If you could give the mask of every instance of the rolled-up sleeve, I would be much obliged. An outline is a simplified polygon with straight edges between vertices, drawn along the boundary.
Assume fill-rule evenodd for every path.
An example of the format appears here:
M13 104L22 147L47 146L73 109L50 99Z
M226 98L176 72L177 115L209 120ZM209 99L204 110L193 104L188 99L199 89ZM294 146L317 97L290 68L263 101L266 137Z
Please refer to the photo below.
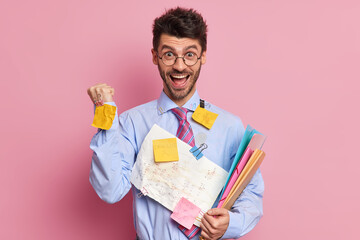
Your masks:
M91 184L98 195L101 199L108 203L115 203L122 199L128 192L131 187L130 178L132 169L136 155L136 149L134 127L130 118L126 113L119 116L116 114L112 126L109 130L105 130L99 129L92 139L89 147L93 150L92 160L89 179ZM111 105L115 105L114 103L110 103Z

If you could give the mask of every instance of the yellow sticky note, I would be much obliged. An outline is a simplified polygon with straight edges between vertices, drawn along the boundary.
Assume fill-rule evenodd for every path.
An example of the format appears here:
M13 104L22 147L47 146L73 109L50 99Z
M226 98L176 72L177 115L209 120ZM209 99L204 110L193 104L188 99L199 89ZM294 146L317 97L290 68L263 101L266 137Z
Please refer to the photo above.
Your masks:
M201 108L199 104L192 116L193 120L204 126L209 129L211 129L215 121L218 116L218 114L214 113L209 111L204 108Z
M111 128L113 121L115 117L116 111L116 107L111 105L105 104L102 106L96 106L95 113L93 121L92 126L106 130L108 130Z
M167 162L178 161L179 159L177 144L177 142L176 138L169 138L165 139L161 139L153 140L153 146L154 156L155 162Z

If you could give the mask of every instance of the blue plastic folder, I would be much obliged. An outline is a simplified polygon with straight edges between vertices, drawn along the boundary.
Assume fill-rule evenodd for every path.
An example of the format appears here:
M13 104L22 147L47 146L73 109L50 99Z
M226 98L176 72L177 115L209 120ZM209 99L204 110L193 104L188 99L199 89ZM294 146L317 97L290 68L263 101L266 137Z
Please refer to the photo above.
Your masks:
M249 143L252 138L254 134L259 134L264 135L262 134L253 128L249 125L247 125L245 132L240 144L229 172L225 185L221 193L220 199L221 199L228 183L240 159Z

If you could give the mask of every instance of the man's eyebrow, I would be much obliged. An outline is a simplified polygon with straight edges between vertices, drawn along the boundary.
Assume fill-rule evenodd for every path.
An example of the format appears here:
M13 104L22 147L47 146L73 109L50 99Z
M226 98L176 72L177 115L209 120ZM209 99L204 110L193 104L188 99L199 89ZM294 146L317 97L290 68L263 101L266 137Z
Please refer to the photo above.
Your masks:
M163 45L160 50L161 50L161 51L165 49L169 49L173 51L174 51L176 50L172 47L167 45ZM195 44L193 45L188 46L185 48L185 52L186 51L193 48L197 50L198 50L198 48Z
M173 51L175 50L175 49L167 45L163 45L161 48L161 50L165 49L169 49Z
M186 47L185 50L190 50L188 49L195 48L197 51L198 49L198 47L196 45L193 45Z

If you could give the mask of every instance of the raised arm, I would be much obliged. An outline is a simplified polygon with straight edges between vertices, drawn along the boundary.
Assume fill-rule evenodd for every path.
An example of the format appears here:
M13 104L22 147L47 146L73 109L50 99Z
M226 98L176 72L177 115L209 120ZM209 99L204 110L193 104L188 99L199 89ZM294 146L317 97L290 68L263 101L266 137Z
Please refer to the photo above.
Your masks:
M105 130L99 129L92 139L89 147L93 150L93 153L89 180L99 197L103 200L109 203L114 203L122 199L127 193L131 187L130 179L131 171L136 155L136 147L134 139L133 125L131 124L131 120L124 116L118 117L117 113L116 114L112 126L109 130ZM115 106L113 99L114 89L105 84L98 84L88 89L88 93L92 101L99 106L105 103Z

